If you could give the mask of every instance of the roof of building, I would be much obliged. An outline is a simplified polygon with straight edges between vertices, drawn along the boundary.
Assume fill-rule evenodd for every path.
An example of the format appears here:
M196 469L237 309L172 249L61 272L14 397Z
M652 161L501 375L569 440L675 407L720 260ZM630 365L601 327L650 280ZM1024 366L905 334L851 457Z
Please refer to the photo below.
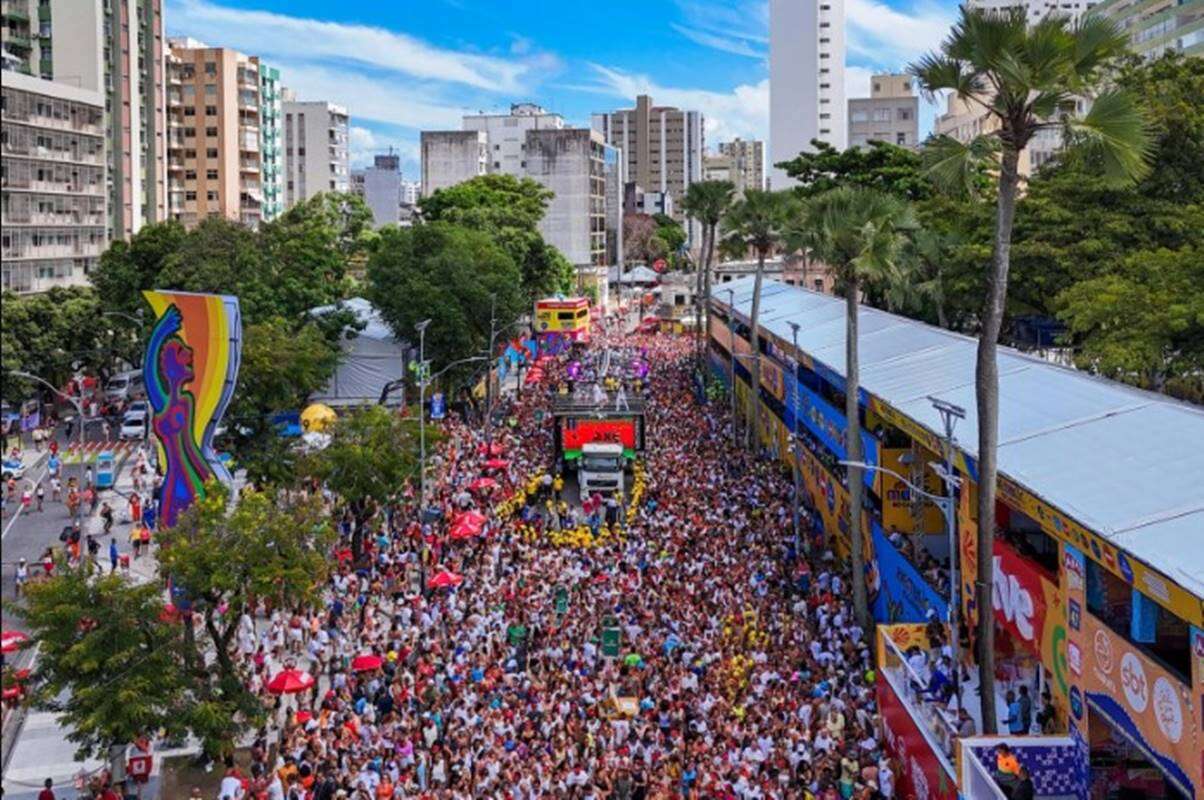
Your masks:
M1204 409L1045 361L1002 346L998 354L1000 393L998 466L1001 473L1199 596L1204 596ZM967 415L956 427L959 448L975 457L978 432L974 385L976 339L862 305L859 320L860 387L937 434L944 430L939 415L927 398L930 394L963 407ZM845 368L845 299L765 280L761 291L761 327L787 343L793 338L787 320L799 322L799 349L842 376ZM725 306L731 288L737 313L749 317L754 279L748 276L714 288L712 297Z

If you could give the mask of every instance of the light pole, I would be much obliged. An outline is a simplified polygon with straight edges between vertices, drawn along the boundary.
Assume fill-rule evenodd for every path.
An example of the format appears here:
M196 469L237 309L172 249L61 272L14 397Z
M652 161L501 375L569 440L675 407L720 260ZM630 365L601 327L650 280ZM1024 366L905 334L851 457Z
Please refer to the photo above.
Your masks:
M11 375L34 381L49 388L53 393L69 402L75 408L77 417L77 450L81 464L83 463L84 427L84 417L82 401L75 398L63 392L48 381L38 376L23 371L11 370ZM82 531L82 522L81 518L82 506L82 491L75 506L74 525Z
M942 440L943 460L941 467L933 466L934 471L946 486L946 495L933 494L914 484L908 479L885 467L858 462L843 460L838 462L846 467L853 466L890 475L908 487L909 491L929 501L939 509L943 515L950 554L950 588L949 609L950 643L953 656L953 681L959 708L962 707L960 680L961 660L959 634L960 609L959 596L957 520L958 493L962 479L952 470L952 454L956 439L954 435L956 420L965 418L965 411L960 407L932 396L927 397L942 417L944 432Z
M794 400L792 411L792 419L791 434L794 452L793 465L793 527L794 543L796 555L801 556L800 511L801 471L801 455L798 428L799 405L798 398L798 375L797 362L799 350L798 345L798 339L799 323L792 321L788 321L792 331L793 352L790 360L795 365L792 370L791 383Z
M734 313L734 290L730 288L726 290L729 300L727 325L729 333L729 386L732 435L733 445L738 446L737 425L735 358L736 360L735 348Z
M426 509L426 459L425 436L425 395L428 369L425 357L425 331L431 322L429 318L419 322L414 326L420 337L419 370L419 413L420 463L419 527L419 566L420 594L424 599L427 595L425 560L426 542L424 529Z

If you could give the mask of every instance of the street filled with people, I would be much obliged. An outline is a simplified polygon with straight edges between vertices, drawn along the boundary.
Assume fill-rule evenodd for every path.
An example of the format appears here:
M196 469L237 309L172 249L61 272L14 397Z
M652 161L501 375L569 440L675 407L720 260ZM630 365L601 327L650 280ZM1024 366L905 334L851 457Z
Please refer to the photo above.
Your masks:
M231 767L222 795L307 798L689 798L893 797L894 774L881 745L868 636L852 618L848 574L805 518L807 547L796 551L792 535L791 482L778 465L734 447L724 404L700 405L693 394L690 338L615 334L595 338L595 346L634 346L650 362L647 446L628 495L571 504L554 456L547 404L563 386L565 358L547 366L545 380L504 401L488 440L481 422L448 418L423 516L415 491L373 519L369 555L357 566L343 549L320 608L290 614L280 610L243 616L236 646L274 715L253 747L250 771ZM456 527L466 519L476 521L475 535ZM340 513L338 497L326 496L333 514ZM565 536L581 526L590 536Z

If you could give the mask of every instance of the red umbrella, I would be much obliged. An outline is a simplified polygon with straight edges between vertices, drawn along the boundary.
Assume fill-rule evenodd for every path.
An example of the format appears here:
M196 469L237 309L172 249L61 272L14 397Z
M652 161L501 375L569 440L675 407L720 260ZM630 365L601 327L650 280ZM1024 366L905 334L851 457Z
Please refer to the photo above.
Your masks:
M479 491L496 488L498 485L497 481L491 478L483 477L475 480L469 484L469 489L473 491Z
M462 576L456 574L446 570L443 570L438 573L428 580L428 588L445 588L457 586L461 584L463 580Z
M486 469L495 470L505 469L509 464L509 460L494 457L484 462L484 466Z
M465 522L480 528L484 526L488 518L483 514L478 511L470 510L457 515L454 521L457 524L461 522Z
M293 668L283 670L268 681L267 690L273 694L295 694L312 688L315 683L314 677L308 672Z
M19 649L24 642L28 641L28 637L25 633L18 631L3 631L0 635L0 652L7 654L14 652Z
M449 531L449 538L452 540L461 540L473 538L480 534L480 530L463 523L458 523L452 525Z
M381 668L383 664L383 657L373 654L362 654L352 659L351 666L352 670L356 672L363 672L375 670Z
M314 718L312 712L305 710L296 712L295 718L297 725L303 725Z

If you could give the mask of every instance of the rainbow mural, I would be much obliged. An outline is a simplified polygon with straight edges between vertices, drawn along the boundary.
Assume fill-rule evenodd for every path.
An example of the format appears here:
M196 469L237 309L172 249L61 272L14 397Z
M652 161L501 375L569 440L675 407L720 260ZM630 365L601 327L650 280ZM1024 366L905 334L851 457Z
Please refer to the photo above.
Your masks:
M159 524L170 527L194 500L204 495L204 484L213 478L231 485L232 477L211 446L214 433L231 399L240 366L242 334L239 300L232 296L154 290L142 292L158 318L149 339L143 365L144 379L152 412L151 425L156 437L160 465L164 478L156 498Z

